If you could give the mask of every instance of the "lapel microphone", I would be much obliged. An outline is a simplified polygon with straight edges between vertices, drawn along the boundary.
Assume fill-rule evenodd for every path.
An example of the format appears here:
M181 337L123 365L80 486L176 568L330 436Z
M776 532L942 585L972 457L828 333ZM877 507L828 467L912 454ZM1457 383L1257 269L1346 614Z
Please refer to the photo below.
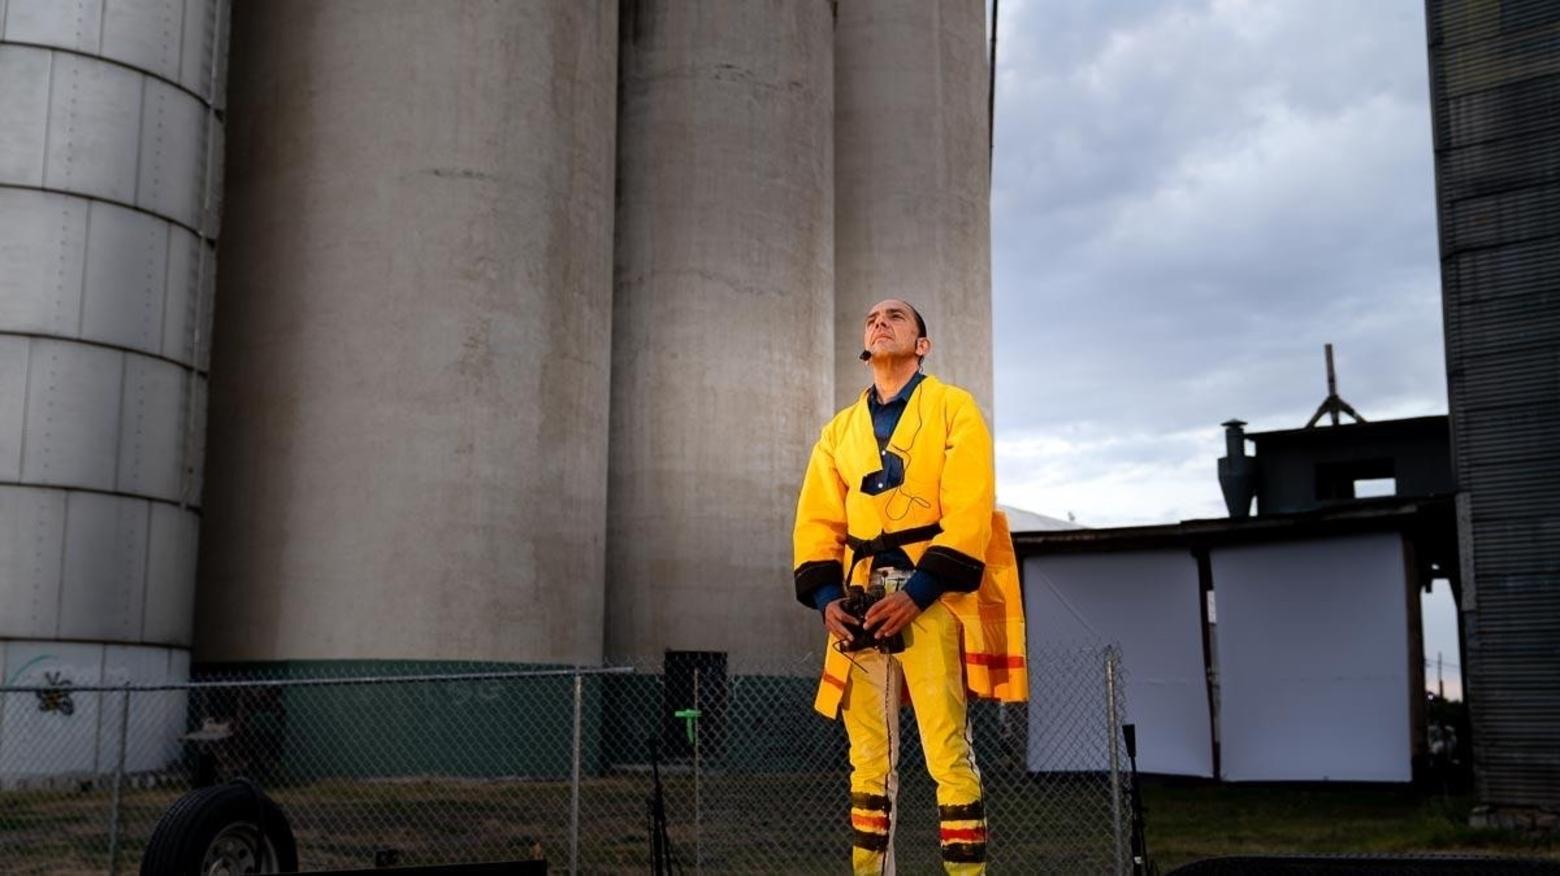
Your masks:
M871 358L871 354L869 350L863 349L859 355L859 359L864 362L868 362Z

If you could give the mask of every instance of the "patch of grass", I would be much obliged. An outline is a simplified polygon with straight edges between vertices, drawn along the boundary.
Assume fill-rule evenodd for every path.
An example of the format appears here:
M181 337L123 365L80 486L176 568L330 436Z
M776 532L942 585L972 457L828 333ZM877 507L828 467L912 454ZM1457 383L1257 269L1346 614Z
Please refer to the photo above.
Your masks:
M1453 852L1560 858L1556 840L1467 827L1472 799L1421 794L1405 788L1358 786L1228 786L1149 782L1144 789L1150 853L1163 871L1202 858L1230 854ZM567 863L570 787L564 782L428 778L387 781L336 779L269 789L291 822L307 867L370 867L375 849L396 848L406 864L521 858L537 841L558 868ZM838 873L849 853L846 778L837 772L707 775L699 791L703 831L695 842L692 780L686 773L663 776L670 836L687 871L697 849L707 872ZM994 871L1034 873L1093 873L1107 871L1113 854L1108 785L1103 777L1045 778L1005 775L992 768L989 805ZM50 873L106 869L108 792L89 793L23 792L0 794L0 871ZM648 869L647 774L628 773L588 778L581 787L580 860L585 873L643 873ZM937 870L936 809L932 786L921 770L909 766L902 777L896 850L905 873ZM167 787L124 792L120 867L130 872L156 821L182 790Z
M1163 871L1202 858L1224 855L1302 853L1444 853L1493 854L1560 859L1560 847L1553 838L1531 837L1514 832L1468 827L1468 817L1474 802L1471 798L1428 795L1408 788L1353 786L1321 787L1149 784L1143 790L1149 853Z

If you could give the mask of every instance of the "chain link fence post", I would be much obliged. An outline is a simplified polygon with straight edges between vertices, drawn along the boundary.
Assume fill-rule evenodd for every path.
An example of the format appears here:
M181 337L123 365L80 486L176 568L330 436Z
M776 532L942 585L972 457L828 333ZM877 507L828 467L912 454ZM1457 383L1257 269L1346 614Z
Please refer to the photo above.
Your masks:
M582 749L583 679L583 675L576 671L573 678L573 719L571 781L571 794L569 840L570 875L579 873L579 829Z
M131 682L127 679L124 683L121 698L118 732L119 741L115 772L113 780L108 853L110 876L116 876L118 869L118 857L121 821L122 786L124 778L128 741L130 690Z
M690 727L692 735L693 759L694 821L695 871L696 876L702 876L702 828L701 783L701 757L699 720L702 715L700 697L700 669L696 666L693 670L693 707L694 717Z
M1105 683L1107 698L1107 731L1109 735L1109 752L1112 824L1114 833L1114 854L1117 874L1125 874L1122 842L1123 838L1121 810L1121 771L1119 745L1120 728L1120 716L1118 710L1118 682L1117 673L1119 652L1115 646L1106 646L1104 655Z

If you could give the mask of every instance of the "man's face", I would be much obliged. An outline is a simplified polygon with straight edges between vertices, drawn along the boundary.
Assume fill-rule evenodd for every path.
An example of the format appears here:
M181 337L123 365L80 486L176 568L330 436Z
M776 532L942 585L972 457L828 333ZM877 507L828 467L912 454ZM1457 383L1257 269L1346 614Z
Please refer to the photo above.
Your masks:
M870 309L865 320L863 346L875 358L882 356L895 357L913 357L917 355L918 326L913 311L907 303L897 299L885 299Z

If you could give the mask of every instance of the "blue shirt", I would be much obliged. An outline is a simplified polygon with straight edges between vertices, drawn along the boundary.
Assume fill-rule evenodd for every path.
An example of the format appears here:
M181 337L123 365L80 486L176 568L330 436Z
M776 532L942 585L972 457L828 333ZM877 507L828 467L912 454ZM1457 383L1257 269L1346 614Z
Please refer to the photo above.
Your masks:
M875 435L883 466L879 472L869 475L864 487L870 495L894 488L904 481L903 460L888 449L888 443L911 397L925 375L918 370L899 392L887 402L879 402L875 385L868 389L867 398ZM923 611L944 592L943 585L933 576L917 568L902 588ZM872 556L872 569L884 567L911 568L912 564L904 550L896 548ZM821 612L831 601L845 596L841 586L824 586L814 592L815 605Z

